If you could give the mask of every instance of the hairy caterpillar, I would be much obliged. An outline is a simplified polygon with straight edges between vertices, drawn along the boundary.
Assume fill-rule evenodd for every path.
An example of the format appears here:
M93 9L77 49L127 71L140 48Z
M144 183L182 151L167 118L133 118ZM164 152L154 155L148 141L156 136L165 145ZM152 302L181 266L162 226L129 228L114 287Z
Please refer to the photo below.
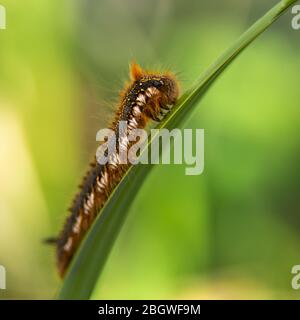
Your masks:
M56 247L56 261L59 274L63 277L74 255L84 236L94 220L100 209L102 208L112 191L119 182L130 165L118 163L118 158L116 157L113 163L102 165L98 163L95 157L91 165L80 186L80 190L74 199L70 209L70 214L66 221L60 234L57 239L49 239L48 242L55 243ZM143 70L139 65L133 63L130 69L131 81L120 94L119 106L114 119L110 127L117 135L120 121L126 121L130 130L135 129L141 129L145 127L149 120L160 121L162 115L176 102L179 91L177 82L173 74L169 73L160 74ZM128 148L129 143L127 137L118 137L117 148Z

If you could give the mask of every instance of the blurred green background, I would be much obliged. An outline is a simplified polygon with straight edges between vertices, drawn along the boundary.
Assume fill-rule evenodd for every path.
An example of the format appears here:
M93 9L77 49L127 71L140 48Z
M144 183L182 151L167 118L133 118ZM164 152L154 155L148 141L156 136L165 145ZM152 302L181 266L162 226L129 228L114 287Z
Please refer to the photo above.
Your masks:
M183 89L188 88L204 69L250 25L278 1L242 0L185 0L146 1L128 0L29 0L22 2L15 0L1 0L7 11L7 30L0 30L0 262L7 269L7 290L0 290L0 298L53 298L61 283L56 274L53 249L41 244L42 239L59 231L66 216L66 211L89 161L97 148L96 132L107 124L114 112L119 91L127 77L128 64L133 58L145 67L167 69L177 72ZM290 10L239 57L210 90L186 127L205 129L205 170L201 176L185 176L183 166L156 166L138 194L128 218L93 294L93 299L114 298L200 298L204 299L233 298L300 298L300 292L291 288L291 267L300 263L300 206L299 202L300 172L300 143L299 139L300 109L299 72L300 32L291 28L292 15Z

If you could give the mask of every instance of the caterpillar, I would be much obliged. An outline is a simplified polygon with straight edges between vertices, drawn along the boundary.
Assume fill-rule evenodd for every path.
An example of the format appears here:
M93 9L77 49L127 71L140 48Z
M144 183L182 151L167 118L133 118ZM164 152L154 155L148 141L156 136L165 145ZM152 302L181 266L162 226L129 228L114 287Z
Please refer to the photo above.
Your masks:
M48 243L53 243L56 247L56 263L59 275L63 278L75 253L86 233L92 224L95 218L113 190L120 181L131 164L120 164L116 156L113 162L102 165L98 163L95 156L84 178L69 210L70 213L58 237L54 239L48 239ZM129 130L145 128L149 120L160 121L162 116L166 114L177 100L179 92L179 87L175 77L171 72L161 73L156 73L144 70L137 63L132 63L130 67L130 76L131 80L120 93L119 105L112 122L109 128L117 134L120 121L126 121ZM118 136L117 148L127 148L130 144L126 136Z

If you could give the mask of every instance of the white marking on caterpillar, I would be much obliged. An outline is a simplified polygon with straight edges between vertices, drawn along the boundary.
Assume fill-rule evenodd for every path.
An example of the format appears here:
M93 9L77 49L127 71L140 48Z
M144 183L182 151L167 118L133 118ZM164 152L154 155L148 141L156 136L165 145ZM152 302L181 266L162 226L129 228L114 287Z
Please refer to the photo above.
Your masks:
M149 98L153 96L153 95L158 93L160 91L158 90L154 87L150 87L146 90L146 94Z
M85 202L84 205L84 214L88 215L89 213L89 211L90 207L89 207L87 202Z
M79 233L82 220L82 215L79 215L76 220L76 222L73 228L73 232L75 233Z
M133 115L135 116L139 116L141 113L141 111L139 107L137 106L136 105L133 109Z
M99 192L103 192L102 191L105 187L103 183L101 182L100 181L99 177L97 177L97 189Z
M115 167L117 167L117 166L120 162L119 155L114 153L115 154L112 154L109 160L109 164Z
M108 182L108 175L106 171L105 171L102 176L100 181L101 181L102 184L106 185Z
M141 102L142 104L146 103L146 99L144 94L140 93L136 99L137 102Z
M64 248L65 251L70 251L71 247L72 247L73 239L70 237L69 237L66 243L63 248Z
M129 121L129 128L131 129L135 129L138 125L138 124L135 118L131 118Z
M87 201L88 206L91 208L93 207L94 201L94 193L92 192L89 196L89 197Z

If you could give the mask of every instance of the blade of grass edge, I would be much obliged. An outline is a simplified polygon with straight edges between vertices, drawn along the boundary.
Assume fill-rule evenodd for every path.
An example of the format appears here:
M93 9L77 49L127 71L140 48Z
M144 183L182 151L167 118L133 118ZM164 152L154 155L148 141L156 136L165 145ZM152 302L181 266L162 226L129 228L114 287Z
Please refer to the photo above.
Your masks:
M137 165L131 167L116 188L101 211L93 225L85 238L76 255L64 280L58 299L88 299L90 296L99 277L116 238L123 224L130 206L133 201L147 174L151 171L152 165ZM181 97L176 105L169 114L157 127L171 129L183 124L193 109L210 86L214 81L223 71L242 51L277 19L287 8L298 0L283 0L276 5L254 24L202 74L194 86ZM150 143L157 137L152 136Z

